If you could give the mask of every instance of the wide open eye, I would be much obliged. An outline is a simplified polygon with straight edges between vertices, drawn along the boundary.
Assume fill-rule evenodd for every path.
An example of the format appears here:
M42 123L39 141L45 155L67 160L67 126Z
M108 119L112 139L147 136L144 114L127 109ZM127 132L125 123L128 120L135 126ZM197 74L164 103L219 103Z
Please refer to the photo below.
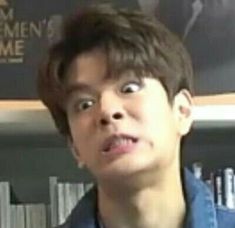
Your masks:
M76 110L79 111L84 111L88 109L93 106L94 102L93 100L83 100L79 102L78 103L76 106Z
M83 100L85 101L81 101L78 106L77 108L81 111L85 110L91 107L95 102L92 100Z
M131 93L136 92L140 90L142 86L139 82L130 82L126 84L121 88L121 92L124 93Z

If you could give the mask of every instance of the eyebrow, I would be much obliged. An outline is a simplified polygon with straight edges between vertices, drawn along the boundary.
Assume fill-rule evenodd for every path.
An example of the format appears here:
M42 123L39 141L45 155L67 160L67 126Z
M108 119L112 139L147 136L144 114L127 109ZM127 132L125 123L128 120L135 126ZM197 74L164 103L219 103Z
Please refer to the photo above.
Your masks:
M84 83L77 83L75 84L71 84L67 86L65 91L68 98L71 94L72 94L76 92L93 92L94 94L95 89L88 85Z

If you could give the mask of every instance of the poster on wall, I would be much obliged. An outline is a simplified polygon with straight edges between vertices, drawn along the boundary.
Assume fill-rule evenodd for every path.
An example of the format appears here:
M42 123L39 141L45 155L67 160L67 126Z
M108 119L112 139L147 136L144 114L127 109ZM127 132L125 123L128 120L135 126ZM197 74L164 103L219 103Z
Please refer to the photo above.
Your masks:
M0 0L0 99L33 99L37 98L37 95L35 83L38 70L38 66L46 50L52 41L54 43L59 36L58 31L59 27L64 16L73 10L78 3L78 1L54 0L46 1L48 0ZM81 0L79 4L84 4Z
M235 92L235 48L233 48L235 37L235 0L229 0L131 0L127 1L123 0L109 0L114 4L121 7L134 8L139 8L146 13L157 17L181 38L187 47L192 57L196 74L195 75L195 86L196 94L201 95L215 94L231 92ZM39 64L46 50L51 43L56 41L59 36L58 32L63 18L72 12L77 8L96 2L95 0L29 0L0 0L0 99L37 99L37 95L35 82Z
M138 0L139 4L143 11L150 15L157 17L181 38L187 47L192 57L195 71L195 90L197 95L206 95L221 94L235 92L235 9L235 0Z
M38 99L35 82L38 70L38 66L46 51L50 44L60 37L59 32L58 32L64 17L65 17L81 7L98 2L97 0L14 0L0 0L0 99ZM114 0L114 4L121 7L137 7L137 0L132 0L128 1L124 0Z

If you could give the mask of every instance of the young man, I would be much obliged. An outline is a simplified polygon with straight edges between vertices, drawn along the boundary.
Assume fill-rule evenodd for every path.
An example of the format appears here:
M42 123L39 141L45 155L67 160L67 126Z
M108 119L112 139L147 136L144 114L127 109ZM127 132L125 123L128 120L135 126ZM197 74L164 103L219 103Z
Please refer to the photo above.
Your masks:
M181 140L189 132L192 122L192 100L191 95L193 74L190 58L180 41L160 23L137 12L114 9L110 7L99 6L88 8L75 14L65 25L63 36L59 42L50 48L48 59L40 72L38 84L40 97L49 109L61 134L66 137L76 159L78 163L86 166L95 178L97 183L96 187L89 192L76 207L67 221L62 227L73 228L169 228L214 228L235 227L235 217L233 212L216 208L211 194L204 184L197 180L188 171L181 168L180 160Z

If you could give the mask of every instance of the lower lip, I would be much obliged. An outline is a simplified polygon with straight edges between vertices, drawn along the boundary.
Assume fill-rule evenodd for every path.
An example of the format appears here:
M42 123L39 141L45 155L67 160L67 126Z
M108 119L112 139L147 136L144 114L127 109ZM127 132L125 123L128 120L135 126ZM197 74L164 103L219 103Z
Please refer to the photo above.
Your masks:
M103 152L104 155L107 156L117 155L130 153L134 151L138 143L139 142L133 142L127 145L120 145L112 148L108 151L107 152Z

